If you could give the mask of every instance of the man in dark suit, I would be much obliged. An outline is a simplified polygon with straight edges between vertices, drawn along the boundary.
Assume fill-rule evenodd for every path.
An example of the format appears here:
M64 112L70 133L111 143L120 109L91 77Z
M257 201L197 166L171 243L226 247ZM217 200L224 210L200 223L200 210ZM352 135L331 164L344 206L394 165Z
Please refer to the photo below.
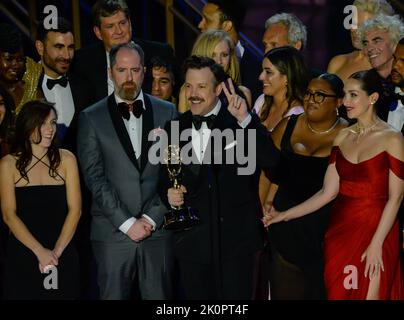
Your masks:
M132 29L129 10L125 0L98 0L93 7L94 32L98 39L102 41L84 48L77 51L73 67L74 73L78 75L82 83L86 83L90 85L89 96L92 103L96 102L112 93L114 89L112 81L108 75L108 58L110 50L113 46L130 42L132 39ZM133 39L133 41L143 49L146 59L145 63L147 70L150 66L150 60L155 56L160 56L170 61L174 61L174 56L172 48L168 44L138 39ZM144 89L150 93L151 80L148 76L144 82Z
M231 82L226 86L222 82L226 77L222 68L211 59L206 57L192 56L185 61L185 95L191 109L181 115L179 120L167 125L168 137L172 136L176 126L180 127L177 135L190 137L188 140L179 142L182 149L192 150L191 163L184 160L189 154L182 154L183 162L181 180L181 189L172 189L165 169L161 171L161 198L172 206L178 206L184 204L193 208L199 213L201 223L191 229L175 233L176 239L175 251L186 299L251 299L253 287L253 267L254 255L263 246L263 239L260 231L261 223L258 217L260 208L258 192L258 179L259 167L273 165L277 160L277 155L267 131L261 124L257 116L249 114L245 100L236 94ZM225 105L218 99L222 89L225 93L229 104ZM239 157L240 152L247 155L248 162L246 167ZM239 137L230 142L220 134L230 135ZM249 166L250 172L241 172Z
M262 70L262 62L263 58L262 54L257 54L247 43L243 44L240 42L238 33L244 20L247 7L245 0L235 0L231 1L227 0L208 0L202 11L202 19L197 27L203 32L210 29L221 29L227 32L234 42L236 52L239 62L241 77L241 84L247 87L252 93L253 103L262 92L262 85L258 78Z
M62 17L58 17L57 25L57 29L51 29L45 28L43 22L39 23L37 38L35 45L38 53L41 58L41 64L43 67L43 72L38 82L38 87L42 92L47 101L54 103L57 111L58 121L58 135L63 147L68 149L75 153L76 147L77 119L79 113L87 104L86 100L85 87L81 86L77 79L69 71L74 55L74 38L70 23Z
M173 259L171 233L160 228L167 208L161 201L157 191L159 167L148 162L148 152L153 143L148 140L149 132L157 128L163 128L165 124L177 115L174 105L144 93L141 88L144 77L144 53L138 45L131 43L114 47L110 53L110 75L115 87L114 93L81 112L79 123L78 146L79 160L85 181L93 196L91 238L97 265L101 299L130 299L133 280L137 280L139 292L142 299L168 299L172 297L171 276Z

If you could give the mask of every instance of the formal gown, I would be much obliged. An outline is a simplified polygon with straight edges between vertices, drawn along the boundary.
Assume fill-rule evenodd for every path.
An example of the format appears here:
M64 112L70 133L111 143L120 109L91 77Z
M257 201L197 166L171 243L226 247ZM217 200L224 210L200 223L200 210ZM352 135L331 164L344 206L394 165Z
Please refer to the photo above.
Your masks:
M77 297L78 289L78 258L74 242L70 242L59 259L59 263L57 267L57 282L51 280L50 276L56 274L51 271L47 274L41 274L38 267L39 263L34 253L13 236L11 233L7 243L4 280L4 299L20 300L25 299L73 299ZM65 184L61 185L46 185L19 187L15 188L17 211L18 216L26 226L31 233L45 248L53 249L60 234L68 211ZM44 281L53 285L57 283L57 288L45 290Z
M326 299L323 277L323 240L330 213L331 205L329 204L311 214L294 220L271 225L268 231L269 240L271 248L272 260L270 266L270 283L271 299L281 300L300 299ZM328 156L322 157L302 155L295 152L290 142L293 131L297 122L298 116L292 115L289 120L281 141L280 160L280 166L270 171L271 180L279 186L273 201L274 207L278 210L284 211L305 201L321 189L325 172L328 166Z
M393 172L399 179L404 179L404 163L385 151L378 154L369 159L356 164L346 159L339 147L334 147L330 159L330 163L335 163L340 180L340 187L330 219L330 223L325 236L325 282L328 299L341 299L345 300L358 299L366 299L369 285L369 278L364 277L366 261L361 262L361 257L369 245L380 221L383 211L388 199L389 181L389 171ZM404 299L404 290L400 259L399 223L397 218L394 224L384 240L382 254L384 269L381 273L380 281L379 298L383 300L389 299L393 300Z

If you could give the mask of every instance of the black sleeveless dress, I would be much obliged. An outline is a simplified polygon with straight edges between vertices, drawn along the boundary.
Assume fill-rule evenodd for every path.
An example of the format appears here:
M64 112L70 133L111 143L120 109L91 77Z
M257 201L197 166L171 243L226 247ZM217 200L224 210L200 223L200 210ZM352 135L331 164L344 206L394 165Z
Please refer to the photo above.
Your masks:
M273 259L270 284L272 297L276 299L321 299L325 298L323 275L323 240L329 217L331 206L330 204L311 214L286 222L274 224L269 227L268 233ZM270 177L279 187L273 202L274 207L279 211L283 211L302 203L319 191L322 187L324 177L328 164L328 157L318 157L301 155L294 152L290 140L297 121L298 116L292 115L289 120L281 141L281 159L279 167L271 171L277 174Z
M41 274L39 270L39 263L34 253L15 238L13 234L10 234L7 244L4 279L4 298L16 300L27 299L74 299L78 297L78 257L73 240L68 245L59 259L59 263L55 271L51 271L47 274ZM61 185L46 185L19 187L15 187L17 214L32 234L45 248L53 249L60 234L68 212L65 184Z

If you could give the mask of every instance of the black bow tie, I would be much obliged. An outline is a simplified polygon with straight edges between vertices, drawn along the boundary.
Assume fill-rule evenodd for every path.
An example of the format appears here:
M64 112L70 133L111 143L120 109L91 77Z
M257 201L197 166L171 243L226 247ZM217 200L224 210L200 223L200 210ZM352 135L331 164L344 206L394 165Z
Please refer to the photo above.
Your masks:
M130 116L130 112L132 112L136 118L139 118L142 114L144 110L143 108L143 104L142 100L135 100L133 104L129 104L124 102L118 103L118 109L121 115L124 119L129 120Z
M216 115L212 114L213 115L208 116L192 115L192 121L196 130L198 130L200 129L203 122L206 122L207 126L210 129L212 127L214 119L216 118Z
M404 95L402 95L398 93L397 94L396 92L395 97L396 100L400 100L403 105L404 105Z
M51 90L52 90L55 85L58 84L63 87L66 87L68 83L68 78L65 76L60 77L62 78L54 79L48 78L46 84L48 89Z

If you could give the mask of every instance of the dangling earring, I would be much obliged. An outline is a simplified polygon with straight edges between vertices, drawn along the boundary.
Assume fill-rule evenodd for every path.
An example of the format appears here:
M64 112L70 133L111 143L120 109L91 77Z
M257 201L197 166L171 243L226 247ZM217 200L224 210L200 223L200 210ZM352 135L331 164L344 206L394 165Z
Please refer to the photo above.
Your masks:
M339 116L339 112L338 108L335 109L336 111L337 118Z

